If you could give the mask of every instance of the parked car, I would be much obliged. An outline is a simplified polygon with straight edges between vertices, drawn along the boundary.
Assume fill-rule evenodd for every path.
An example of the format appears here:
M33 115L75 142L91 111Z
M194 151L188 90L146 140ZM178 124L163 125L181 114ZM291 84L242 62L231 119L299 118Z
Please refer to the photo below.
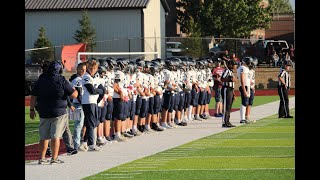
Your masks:
M184 48L182 43L180 42L166 42L166 49L167 57L176 56L182 56L184 55L184 51L188 49L189 48Z
M40 75L42 72L41 65L39 64L25 64L25 96L29 96L31 93L31 91L35 83L38 79Z

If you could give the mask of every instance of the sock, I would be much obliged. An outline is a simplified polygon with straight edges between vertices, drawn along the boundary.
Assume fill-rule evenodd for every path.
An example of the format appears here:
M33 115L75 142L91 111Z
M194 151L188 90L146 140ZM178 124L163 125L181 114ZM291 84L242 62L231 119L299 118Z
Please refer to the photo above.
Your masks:
M145 124L145 128L148 129L149 129L149 124Z
M240 120L245 120L245 115L246 107L241 104L240 109Z
M192 118L192 108L191 104L188 108L188 119L191 120Z
M102 136L99 136L98 139L100 142L102 140Z
M137 130L137 126L135 125L133 125L132 129L135 130Z

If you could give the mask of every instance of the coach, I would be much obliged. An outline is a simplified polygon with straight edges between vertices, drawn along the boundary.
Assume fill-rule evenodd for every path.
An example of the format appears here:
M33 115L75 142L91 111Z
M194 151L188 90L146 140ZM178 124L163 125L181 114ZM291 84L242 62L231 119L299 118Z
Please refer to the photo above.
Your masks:
M37 110L39 114L40 120L39 130L40 138L39 147L40 145L40 155L39 164L57 164L64 162L58 159L58 153L60 145L60 139L66 127L66 122L68 119L67 110L66 112L67 104L67 96L74 98L78 97L78 92L74 89L72 87L65 77L61 75L63 70L63 65L57 61L53 61L48 68L48 72L39 78L34 87L31 94L30 107L30 118L34 119L36 115L35 110L35 105L37 102ZM45 156L48 145L49 139L51 139L52 158L51 161L45 159Z

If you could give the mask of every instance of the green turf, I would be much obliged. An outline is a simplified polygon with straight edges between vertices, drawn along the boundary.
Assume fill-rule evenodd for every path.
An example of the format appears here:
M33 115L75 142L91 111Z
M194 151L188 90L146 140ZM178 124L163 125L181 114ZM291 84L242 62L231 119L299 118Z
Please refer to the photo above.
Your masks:
M286 180L291 179L295 179L295 135L294 133L295 119L278 119L276 115L260 120L253 124L247 124L210 136L159 153L118 166L84 179L231 179L269 179L281 179ZM291 114L294 114L295 110L291 110Z
M38 132L40 120L39 119L38 112L36 118L33 120L30 119L30 113L29 115L30 110L29 106L26 106L25 109L25 145L39 142L39 130ZM71 132L73 132L74 126L74 122L70 120L69 125Z
M275 96L255 96L254 99L253 106L256 106L279 100L279 96L277 95ZM237 96L235 101L233 103L232 108L240 108L241 102L241 97L239 96ZM214 109L215 107L215 100L216 99L212 98L209 105L209 109ZM292 97L290 94L289 98Z

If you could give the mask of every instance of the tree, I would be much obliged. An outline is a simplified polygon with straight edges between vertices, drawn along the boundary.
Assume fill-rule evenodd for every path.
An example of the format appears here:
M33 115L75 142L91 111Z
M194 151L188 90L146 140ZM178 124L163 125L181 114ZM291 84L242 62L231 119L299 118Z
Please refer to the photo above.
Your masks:
M187 25L190 21L190 19L194 19L198 23L201 28L201 36L228 37L236 37L240 38L249 37L251 32L254 30L262 28L269 28L272 19L270 15L270 8L264 8L260 6L261 0L207 0L202 3L197 1L198 6L194 8L190 6L197 2L191 3L191 0L183 0L184 3L177 3L178 11L178 22L182 27L182 32L187 32L191 31Z
M293 13L293 10L291 5L289 1L290 0L269 0L269 6L272 13Z
M87 46L86 51L88 52L92 52L94 47L96 46L95 37L96 39L96 32L94 28L91 24L88 14L88 10L84 10L82 15L82 19L81 19L78 21L80 25L80 30L77 30L73 37L77 42L82 43L86 43Z
M38 39L34 42L34 48L40 48L49 47L48 49L44 49L34 50L31 52L31 59L32 63L37 63L39 64L46 60L53 60L54 55L53 48L52 44L46 36L45 33L45 29L44 27L40 27L39 30L39 35Z
M180 25L180 30L184 33L191 34L192 31L196 31L198 30L189 29L195 27L194 23L196 23L200 21L200 12L202 8L202 0L180 0L180 1L176 3L177 10L177 14L178 22Z

